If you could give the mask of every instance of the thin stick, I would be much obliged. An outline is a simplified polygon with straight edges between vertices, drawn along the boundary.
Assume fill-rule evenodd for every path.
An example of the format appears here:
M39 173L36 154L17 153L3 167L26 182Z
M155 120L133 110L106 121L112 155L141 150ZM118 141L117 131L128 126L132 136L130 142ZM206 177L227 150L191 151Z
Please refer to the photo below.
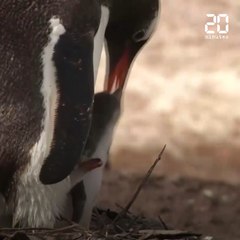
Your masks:
M165 231L166 230L170 230L164 221L161 217L162 216L158 216L158 218L161 224L163 225Z
M113 223L116 223L122 216L126 215L129 211L129 210L133 204L136 200L139 194L146 183L149 179L149 178L152 174L153 171L158 163L161 161L162 157L163 154L166 148L166 146L165 144L162 150L158 156L158 157L148 171L146 175L141 183L137 189L135 193L132 198L126 206L118 215L114 220Z
M75 223L74 225L68 226L62 228L52 229L54 230L45 231L44 234L50 234L61 233L71 230L73 231L75 229L80 229L80 225L79 225Z

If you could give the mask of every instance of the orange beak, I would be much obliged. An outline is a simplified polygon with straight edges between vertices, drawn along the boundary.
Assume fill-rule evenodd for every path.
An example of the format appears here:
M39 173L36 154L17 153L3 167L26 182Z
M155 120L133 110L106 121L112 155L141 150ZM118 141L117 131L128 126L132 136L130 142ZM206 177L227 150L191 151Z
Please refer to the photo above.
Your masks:
M110 70L109 78L107 79L106 86L106 91L110 92L111 93L115 92L117 89L122 88L124 87L127 77L131 63L130 50L129 48L126 48L119 60L113 69Z

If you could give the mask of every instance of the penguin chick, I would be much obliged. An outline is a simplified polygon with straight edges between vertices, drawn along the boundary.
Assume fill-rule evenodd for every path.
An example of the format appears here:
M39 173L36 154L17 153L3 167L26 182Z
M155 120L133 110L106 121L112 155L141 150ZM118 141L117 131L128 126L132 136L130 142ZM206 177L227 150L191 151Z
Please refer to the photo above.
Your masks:
M84 228L89 228L93 208L96 202L98 194L100 190L102 181L102 177L105 165L108 159L109 154L109 150L111 146L114 129L120 116L120 102L122 91L122 89L119 89L112 94L105 92L101 92L96 94L94 98L94 103L92 121L92 125L90 131L88 140L83 154L84 158L80 160L86 161L88 159L100 158L102 162L102 166L90 171L83 177L83 181L74 186L71 192L71 194L73 201L73 216L72 220L81 224ZM73 179L77 172L73 172L70 179ZM79 171L76 168L75 171Z

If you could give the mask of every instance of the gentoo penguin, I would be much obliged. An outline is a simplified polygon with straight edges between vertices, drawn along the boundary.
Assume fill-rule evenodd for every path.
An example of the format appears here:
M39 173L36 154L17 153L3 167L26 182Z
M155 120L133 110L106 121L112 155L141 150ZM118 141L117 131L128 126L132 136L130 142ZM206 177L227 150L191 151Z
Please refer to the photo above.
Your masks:
M87 143L83 155L83 161L90 161L87 159L92 159L97 158L101 159L101 166L91 171L89 171L84 175L83 180L74 186L71 192L72 197L73 211L73 221L78 222L84 227L88 228L91 218L93 208L96 202L97 196L101 188L102 176L105 164L108 159L109 149L111 145L114 128L119 118L120 114L120 103L121 89L111 94L107 92L102 92L95 94L93 111L92 124ZM75 169L71 175L71 179L73 179L74 174L77 175L78 169Z
M0 0L0 7L0 112L0 192L4 197L13 217L12 225L23 227L52 227L60 213L65 202L65 197L71 186L69 175L82 153L89 132L94 91L94 59L95 43L94 39L99 26L101 13L99 0Z
M105 35L106 43L106 49L108 62L107 67L107 73L105 83L105 91L113 92L120 87L123 87L128 75L132 63L135 57L140 51L143 46L147 43L155 30L159 14L160 14L160 0L131 0L127 1L117 0L110 0L110 16Z
M108 158L108 154L112 141L114 128L120 116L121 101L122 93L130 67L136 55L150 38L155 29L160 9L160 4L159 0L130 0L126 1L120 0L102 0L102 4L106 6L110 11L109 19L106 30L105 35L107 55L108 60L105 87L106 92L100 93L95 96L93 116L93 121L87 146L84 151L86 158L101 158L103 166L88 173L84 176L83 180L72 192L73 197L75 212L73 220L78 222L87 227L88 227L91 219L92 209L96 202L97 196L100 191L104 166Z

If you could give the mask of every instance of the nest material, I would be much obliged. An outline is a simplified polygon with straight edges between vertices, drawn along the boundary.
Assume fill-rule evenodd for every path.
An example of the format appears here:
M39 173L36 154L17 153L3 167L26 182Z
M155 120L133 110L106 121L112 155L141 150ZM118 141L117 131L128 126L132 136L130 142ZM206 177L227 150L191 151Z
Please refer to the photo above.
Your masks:
M196 234L188 232L173 230L169 229L160 217L159 220L152 220L131 214L129 210L152 173L155 167L161 159L163 153L165 149L165 145L163 149L149 170L133 196L124 209L119 213L114 212L110 210L96 210L93 216L92 226L91 231L87 231L81 228L80 224L71 223L67 222L69 226L63 228L53 229L0 229L0 240L124 240L165 240L213 240L213 237L204 237L200 234Z
M212 238L205 238L198 234L187 232L168 229L164 223L160 220L152 220L148 219L128 213L126 215L119 217L119 213L114 212L110 210L100 210L98 209L93 216L92 229L91 231L85 231L77 224L73 224L63 228L55 229L0 229L0 239L9 240L123 240L121 239L128 240L168 240L209 240Z

